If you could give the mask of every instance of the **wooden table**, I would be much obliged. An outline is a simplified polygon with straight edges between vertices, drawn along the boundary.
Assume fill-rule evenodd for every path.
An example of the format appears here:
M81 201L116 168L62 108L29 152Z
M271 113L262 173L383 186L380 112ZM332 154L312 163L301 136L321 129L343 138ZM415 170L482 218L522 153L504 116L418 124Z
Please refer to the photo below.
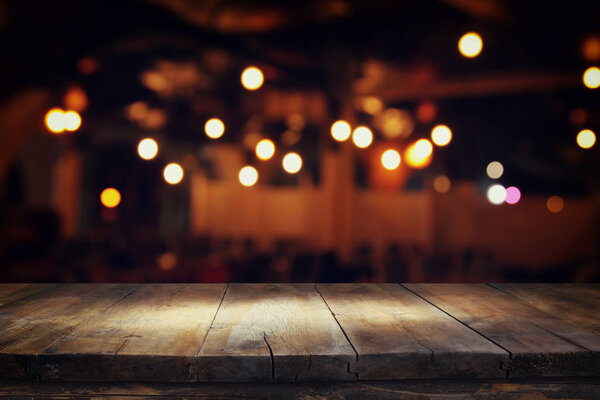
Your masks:
M600 399L600 285L544 284L114 284L37 285L33 284L4 284L0 288L0 397L42 398L60 395L64 398L295 398L514 399Z

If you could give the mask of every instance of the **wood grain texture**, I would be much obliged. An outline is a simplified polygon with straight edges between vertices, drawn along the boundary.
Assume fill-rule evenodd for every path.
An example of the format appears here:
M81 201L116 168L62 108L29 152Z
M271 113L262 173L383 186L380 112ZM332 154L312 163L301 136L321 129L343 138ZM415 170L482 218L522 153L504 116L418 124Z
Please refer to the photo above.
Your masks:
M39 284L21 283L16 284L0 284L0 307L6 304L22 298L26 297L30 295L41 291L53 286L55 285L50 284Z
M600 284L493 284L493 286L504 292L521 299L534 306L548 313L559 317L573 324L586 329L600 336Z
M133 381L143 382L148 381L179 382L196 381L195 368L197 354L220 304L226 285L222 284L149 284L143 285L128 297L52 345L39 356L41 379L46 380Z
M57 382L52 384L38 383L27 385L15 383L0 383L0 398L25 399L168 399L176 400L193 399L252 399L273 400L277 399L316 400L334 399L345 400L534 400L597 400L600 396L600 382L596 380L579 380L559 380L514 381L500 380L426 380L337 382L319 383L214 383L192 384L150 384L128 383L111 384L101 383L96 384Z
M356 355L313 284L278 285L272 284L231 284L199 354L198 363L198 376L200 381L272 381L337 380L349 380L356 379L355 375L348 372L348 364L356 359Z
M317 287L356 350L358 354L358 361L351 367L351 371L356 372L359 379L373 379L464 378L497 378L504 377L506 373L500 369L501 363L507 361L509 356L507 352L450 317L398 284L318 284Z
M98 313L103 311L133 291L137 285L121 285L107 284L103 285L89 284L77 284L73 285L58 285L17 300L0 308L0 376L6 378L32 379L37 373L32 367L37 355L55 342Z
M501 346L511 353L511 362L507 366L509 377L568 376L600 376L600 338L590 332L544 312L533 306L487 285L481 284L406 284L405 286L462 322Z

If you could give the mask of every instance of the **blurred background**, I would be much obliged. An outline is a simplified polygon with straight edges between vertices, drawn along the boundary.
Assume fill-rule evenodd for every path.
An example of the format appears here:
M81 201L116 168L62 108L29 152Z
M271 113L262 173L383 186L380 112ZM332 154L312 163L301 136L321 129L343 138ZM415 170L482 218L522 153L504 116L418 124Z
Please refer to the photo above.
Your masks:
M600 129L600 4L596 1L545 2L509 0L422 0L418 1L308 0L300 2L224 0L39 1L0 0L0 281L11 282L418 282L542 281L587 282L600 281L600 172L596 134Z

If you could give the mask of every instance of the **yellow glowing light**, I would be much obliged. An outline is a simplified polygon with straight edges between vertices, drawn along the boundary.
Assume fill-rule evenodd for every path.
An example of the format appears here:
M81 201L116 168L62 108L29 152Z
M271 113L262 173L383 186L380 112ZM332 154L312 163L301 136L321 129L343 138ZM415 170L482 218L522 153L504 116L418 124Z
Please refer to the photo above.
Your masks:
M156 141L150 138L146 138L142 140L138 143L137 151L140 157L145 160L149 160L154 159L158 152L158 145Z
M591 89L595 89L599 87L600 87L600 69L597 67L591 67L587 69L586 70L583 75L583 82L585 86Z
M433 150L433 146L429 140L425 139L419 139L408 147L405 152L405 158L406 162L410 167L419 169L428 166L431 162L431 157Z
M564 207L564 200L559 196L554 195L549 198L548 197L546 204L547 208L550 212L557 213L561 211Z
M258 68L253 66L245 69L242 73L241 78L241 82L244 88L248 90L257 90L262 86L264 81L264 77L262 71Z
M104 206L108 208L112 208L116 207L120 204L121 200L121 194L117 189L113 188L105 188L101 193L100 198L101 202Z
M470 32L463 35L460 39L458 45L459 50L462 55L468 58L473 58L477 56L481 53L483 45L482 39L480 35L474 32Z
M504 169L503 165L499 162L497 161L493 161L488 164L488 165L486 169L486 172L488 176L492 179L497 179L501 177L503 175Z
M63 118L63 122L65 130L72 132L75 131L80 128L82 121L80 115L75 111L69 111L64 113Z
M351 134L351 125L347 122L342 120L338 120L332 124L331 129L331 135L334 140L341 142L348 140Z
M225 125L220 119L216 118L210 118L205 124L205 132L208 137L213 139L217 139L221 137L224 133L225 129Z
M401 161L401 157L397 150L389 149L384 151L381 157L381 161L384 168L388 170L393 170L397 169L400 165Z
M449 192L451 188L451 182L450 180L447 176L441 175L435 178L433 182L433 186L435 191L439 193L444 194Z
M408 147L405 153L405 158L408 165L414 168L422 168L430 164L433 147L432 144L426 139L420 139L412 144Z
M449 127L445 125L437 125L432 129L431 134L431 138L434 144L441 147L449 144L452 138L452 133Z
M255 185L258 179L258 172L254 167L250 166L245 166L240 169L238 176L240 183L244 186L249 187Z
M487 198L490 203L495 205L499 205L505 202L506 196L506 190L503 185L498 184L494 184L489 187L487 191Z
M255 150L256 156L263 161L272 158L275 152L275 145L271 140L267 139L263 139L257 143Z
M596 137L595 133L591 130L587 129L583 130L581 130L578 134L576 139L577 143L581 148L586 149L593 147L596 141Z
M56 134L61 133L65 130L64 114L63 110L57 108L53 108L46 113L45 119L45 123L48 130Z
M179 164L175 163L170 163L164 168L163 172L163 176L166 182L173 185L179 183L183 179L184 173L183 168Z
M362 149L366 148L370 146L373 140L373 135L372 131L368 128L364 126L358 126L354 131L352 135L352 139L354 143L357 147Z
M299 172L302 167L302 159L298 153L290 152L285 155L282 161L282 164L285 171L291 174L295 174L295 173Z

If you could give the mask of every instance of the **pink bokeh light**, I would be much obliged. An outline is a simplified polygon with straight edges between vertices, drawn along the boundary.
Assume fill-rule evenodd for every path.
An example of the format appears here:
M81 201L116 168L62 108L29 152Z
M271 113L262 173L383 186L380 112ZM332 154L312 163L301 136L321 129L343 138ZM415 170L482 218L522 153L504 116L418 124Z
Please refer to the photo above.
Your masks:
M505 202L509 204L513 205L519 202L521 198L521 194L520 190L516 187L515 186L511 186L506 189L506 197Z

